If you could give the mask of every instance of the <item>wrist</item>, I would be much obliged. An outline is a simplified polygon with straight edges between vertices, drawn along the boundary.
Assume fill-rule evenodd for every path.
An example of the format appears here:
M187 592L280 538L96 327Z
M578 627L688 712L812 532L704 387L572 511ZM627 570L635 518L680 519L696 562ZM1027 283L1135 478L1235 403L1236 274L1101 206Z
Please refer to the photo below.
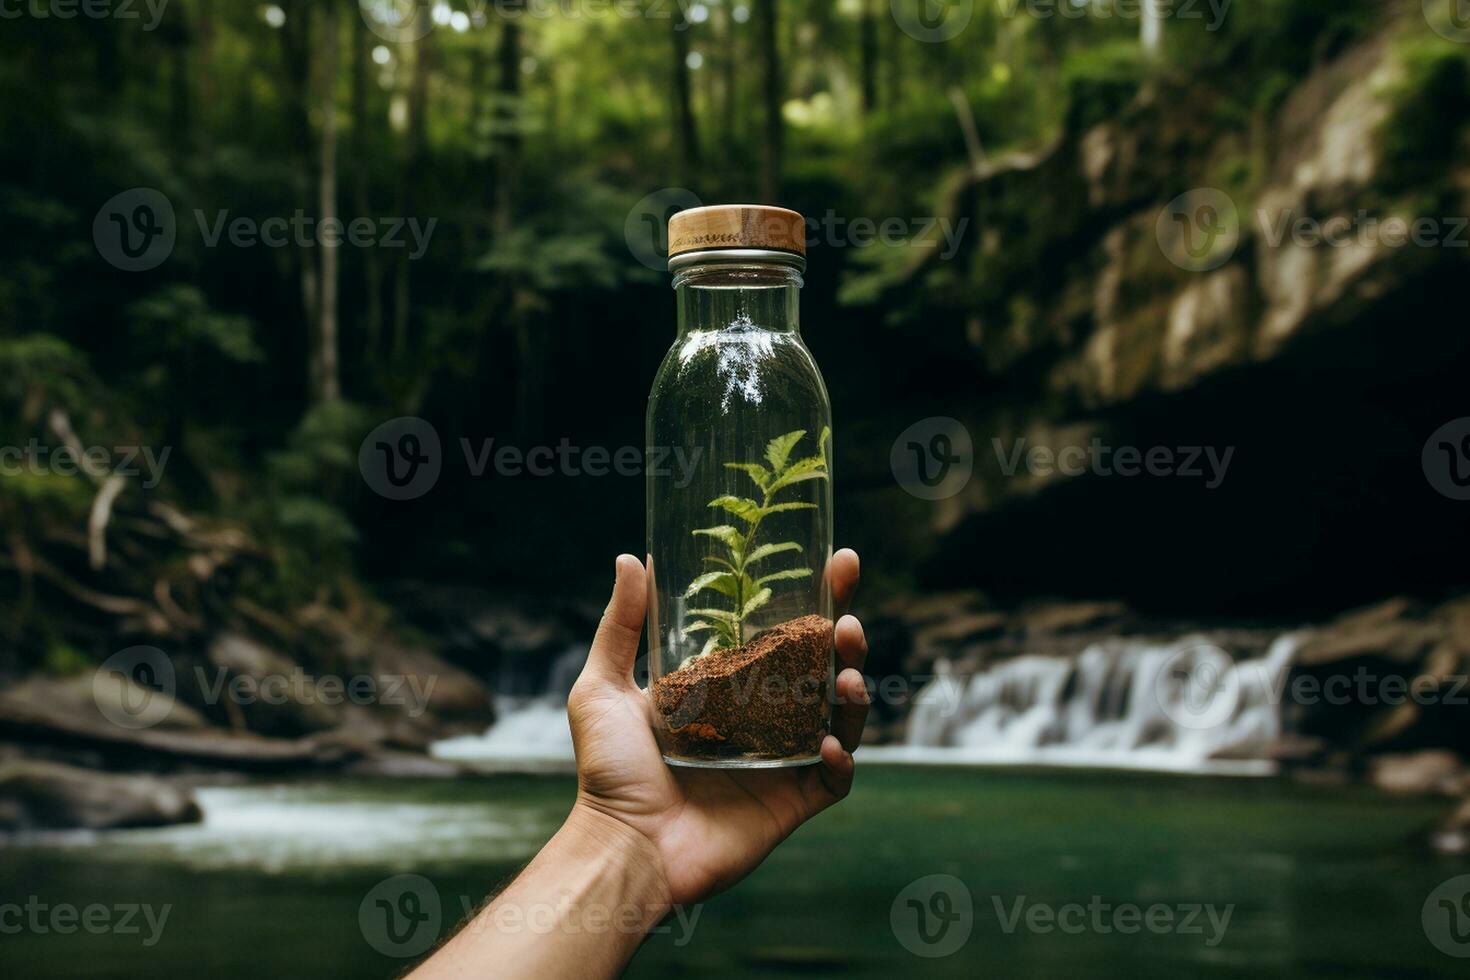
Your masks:
M672 903L662 858L657 848L646 836L626 823L579 798L548 846L564 852L572 859L596 864L608 875L618 881L624 908L615 911L631 917L633 908L642 909L644 914L643 927L652 927L667 913Z

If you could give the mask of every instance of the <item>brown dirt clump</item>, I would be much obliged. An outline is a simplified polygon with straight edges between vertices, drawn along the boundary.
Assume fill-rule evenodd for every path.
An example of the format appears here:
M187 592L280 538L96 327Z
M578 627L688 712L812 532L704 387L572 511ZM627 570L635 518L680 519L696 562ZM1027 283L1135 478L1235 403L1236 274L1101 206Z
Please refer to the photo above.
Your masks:
M692 659L652 685L653 700L666 729L662 732L665 748L675 755L706 759L745 756L784 758L818 754L827 726L829 707L828 688L832 666L833 621L817 614L788 621L765 631L743 646L718 650Z

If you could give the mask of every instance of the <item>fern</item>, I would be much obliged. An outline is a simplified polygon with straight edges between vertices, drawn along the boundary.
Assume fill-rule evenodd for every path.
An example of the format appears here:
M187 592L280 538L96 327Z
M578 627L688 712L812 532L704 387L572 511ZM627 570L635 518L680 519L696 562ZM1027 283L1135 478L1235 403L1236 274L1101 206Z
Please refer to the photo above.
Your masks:
M712 539L724 548L724 555L709 555L705 560L715 568L694 578L684 593L686 601L706 592L716 594L708 606L687 610L693 621L682 630L685 636L706 632L710 634L701 653L744 644L746 618L771 601L774 584L806 578L812 574L811 568L799 565L782 569L775 556L801 552L801 545L792 541L756 544L756 537L764 519L772 514L816 508L816 504L805 502L776 502L776 495L800 482L828 479L828 444L831 429L824 427L818 440L817 455L794 459L790 456L807 432L798 430L771 439L765 450L765 463L725 463L726 468L747 474L759 492L759 499L728 494L713 499L708 506L729 515L745 527L727 523L692 531L693 535Z

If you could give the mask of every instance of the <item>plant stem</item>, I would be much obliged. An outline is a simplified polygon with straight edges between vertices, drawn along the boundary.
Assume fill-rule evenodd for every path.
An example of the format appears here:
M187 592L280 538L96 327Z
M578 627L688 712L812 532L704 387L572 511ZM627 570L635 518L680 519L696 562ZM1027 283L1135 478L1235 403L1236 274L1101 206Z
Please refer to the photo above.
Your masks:
M756 532L764 516L764 510L771 505L771 492L763 490L762 512L751 523L745 538L736 575L736 605L735 614L737 637L737 646L742 646L744 642L744 608L747 598L744 591L746 561L754 542Z

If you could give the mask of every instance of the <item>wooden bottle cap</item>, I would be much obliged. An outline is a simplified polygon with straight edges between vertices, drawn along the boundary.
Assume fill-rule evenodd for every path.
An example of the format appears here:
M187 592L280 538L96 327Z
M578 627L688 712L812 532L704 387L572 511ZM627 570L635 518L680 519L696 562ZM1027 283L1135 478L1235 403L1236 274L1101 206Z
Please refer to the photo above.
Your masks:
M759 205L718 205L686 209L675 213L668 222L668 254L670 259L683 253L735 249L753 249L774 250L805 257L806 226L803 217L796 212L779 207Z

